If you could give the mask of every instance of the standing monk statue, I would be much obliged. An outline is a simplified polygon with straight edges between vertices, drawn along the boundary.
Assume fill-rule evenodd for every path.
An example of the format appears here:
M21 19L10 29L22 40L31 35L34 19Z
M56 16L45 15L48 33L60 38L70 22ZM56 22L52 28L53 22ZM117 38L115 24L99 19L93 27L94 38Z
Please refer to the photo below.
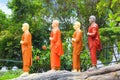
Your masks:
M87 36L88 34L88 45L89 47L91 60L92 64L92 68L89 69L96 69L97 68L96 64L97 66L97 60L96 51L99 50L100 52L101 48L100 39L99 33L99 29L98 24L95 23L96 19L96 17L92 15L92 16L89 17L90 27L89 25Z
M29 31L29 24L28 23L24 23L22 26L22 28L23 32L24 32L22 36L22 40L20 41L22 49L22 53L23 63L23 71L24 73L20 76L27 76L29 73L30 67L32 64L32 37L30 32Z
M63 53L62 43L61 38L61 33L59 29L59 21L57 20L53 20L52 25L52 30L50 36L49 40L50 38L50 44L51 52L50 57L51 67L51 71L52 71L60 70L60 57Z
M73 63L73 68L72 72L80 72L80 53L82 49L82 31L80 29L81 25L80 22L77 21L75 22L73 27L75 31L73 35L72 41L73 49L72 59Z

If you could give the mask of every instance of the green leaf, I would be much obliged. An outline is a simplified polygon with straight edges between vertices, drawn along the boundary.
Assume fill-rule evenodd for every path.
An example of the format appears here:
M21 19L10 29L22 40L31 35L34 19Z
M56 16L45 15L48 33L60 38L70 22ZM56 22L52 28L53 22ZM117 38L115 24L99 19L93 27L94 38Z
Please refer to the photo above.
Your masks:
M120 1L118 0L112 0L111 8L113 8L113 7L117 1Z
M110 27L115 27L116 23L115 21L111 21L110 23Z
M116 21L120 21L120 17L119 15L116 19Z

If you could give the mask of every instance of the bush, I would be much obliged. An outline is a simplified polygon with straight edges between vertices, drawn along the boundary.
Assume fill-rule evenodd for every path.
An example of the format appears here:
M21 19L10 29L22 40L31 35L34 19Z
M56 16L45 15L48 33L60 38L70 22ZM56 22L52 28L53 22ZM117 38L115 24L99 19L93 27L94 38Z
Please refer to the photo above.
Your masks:
M50 69L50 51L48 46L47 49L48 50L41 50L37 48L34 48L33 46L33 64L31 68L31 71L29 71L33 73L34 72L41 72L46 71ZM36 58L38 55L40 58L38 61Z

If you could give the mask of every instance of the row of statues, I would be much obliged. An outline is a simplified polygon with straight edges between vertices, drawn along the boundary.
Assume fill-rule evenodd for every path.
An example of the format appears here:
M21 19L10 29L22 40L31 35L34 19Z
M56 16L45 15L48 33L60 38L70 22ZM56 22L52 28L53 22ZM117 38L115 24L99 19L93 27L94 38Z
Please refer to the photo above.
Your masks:
M64 52L62 46L61 36L61 32L59 28L59 21L57 20L53 20L52 25L52 30L49 38L50 42L50 51L51 49L50 58L51 70L49 71L55 71L60 70L60 58L62 54L63 56ZM24 23L22 26L22 29L24 33L23 32L22 38L20 42L22 49L23 65L23 71L24 73L20 76L24 76L29 74L30 67L32 64L32 37L30 32L29 31L29 25L28 23ZM96 52L97 50L101 50L100 40L98 24L94 22L96 21L96 19L93 15L89 17L90 27L89 25L87 36L88 34L88 43L90 54L92 64L93 68L92 66L93 69L98 68L96 67L97 63ZM73 26L74 30L75 30L73 34L72 41L73 52L72 55L72 61L73 65L72 68L72 72L81 72L80 67L80 55L82 48L82 32L80 28L81 26L80 22L76 21Z

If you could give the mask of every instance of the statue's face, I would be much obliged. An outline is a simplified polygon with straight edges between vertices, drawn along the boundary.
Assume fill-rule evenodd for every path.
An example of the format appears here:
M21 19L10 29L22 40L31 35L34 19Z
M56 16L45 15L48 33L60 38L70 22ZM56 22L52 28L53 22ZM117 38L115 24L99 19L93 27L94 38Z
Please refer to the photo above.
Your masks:
M52 28L58 27L58 23L54 21L52 23Z
M76 26L74 24L73 27L74 31L76 28Z
M74 30L77 30L78 26L76 25L73 26Z
M27 30L27 27L25 26L22 27L23 32Z
M74 27L73 25L74 30L76 30L81 27L78 26L81 24L77 23L74 23Z
M53 29L56 25L55 22L52 22L52 27Z
M89 18L89 23L92 23L93 21L93 19L91 18Z
M25 31L25 27L23 26L22 25L22 30Z

